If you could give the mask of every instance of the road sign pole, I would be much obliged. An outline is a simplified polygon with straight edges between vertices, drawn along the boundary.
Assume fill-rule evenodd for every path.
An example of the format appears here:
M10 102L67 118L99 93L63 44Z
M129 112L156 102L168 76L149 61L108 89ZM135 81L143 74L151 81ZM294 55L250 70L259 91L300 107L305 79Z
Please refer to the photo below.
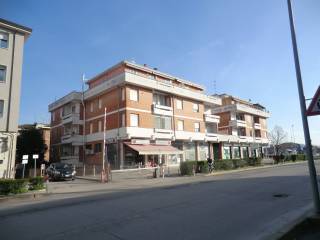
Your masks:
M36 177L36 159L34 157L34 177Z
M25 174L25 164L29 163L28 162L28 157L30 156L26 155L23 155L22 158L23 169L22 178L24 178Z
M294 56L296 75L299 94L300 105L305 139L306 150L308 161L309 171L312 189L315 211L318 215L320 212L320 205L319 192L317 180L317 176L313 157L312 148L309 129L308 121L306 111L306 106L304 93L302 80L300 66L298 53L296 39L294 23L292 11L291 0L287 0L289 16L292 42Z
M25 164L23 164L23 170L22 177L24 180L25 172Z
M36 177L36 161L39 157L39 155L37 154L33 154L34 164L34 177Z

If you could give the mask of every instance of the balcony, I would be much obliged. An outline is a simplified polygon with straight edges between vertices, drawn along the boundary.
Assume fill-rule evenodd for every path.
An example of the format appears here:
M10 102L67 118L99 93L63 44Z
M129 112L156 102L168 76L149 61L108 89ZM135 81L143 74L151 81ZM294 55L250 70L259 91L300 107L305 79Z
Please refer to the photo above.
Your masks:
M204 121L207 122L216 123L220 123L220 116L215 115L211 114L206 114L205 112L204 117Z
M257 129L261 129L261 124L259 123L254 123L254 128Z
M62 124L72 123L73 124L79 124L79 125L83 124L83 120L80 120L80 114L78 113L72 113L68 114L64 116L62 116Z
M72 145L76 145L78 146L83 144L83 136L76 133L77 134L71 134L67 133L61 137L61 142L62 144L66 144L71 143Z
M152 107L153 110L153 114L155 114L169 116L173 116L173 111L172 107L168 106L161 105L157 104L153 104Z
M231 120L229 123L230 126L235 127L246 127L246 122L243 120Z

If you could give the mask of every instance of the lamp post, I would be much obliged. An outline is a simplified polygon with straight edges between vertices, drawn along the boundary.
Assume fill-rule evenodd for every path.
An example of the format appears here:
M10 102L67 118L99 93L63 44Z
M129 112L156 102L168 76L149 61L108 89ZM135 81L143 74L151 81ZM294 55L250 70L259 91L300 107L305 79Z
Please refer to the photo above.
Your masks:
M311 141L308 122L306 112L306 105L303 87L299 59L297 47L295 31L293 15L292 11L291 0L287 0L289 16L292 42L296 74L298 88L300 104L301 114L303 125L304 134L308 164L311 183L312 188L314 205L316 213L320 214L320 203L318 185L317 180L317 176L313 157Z

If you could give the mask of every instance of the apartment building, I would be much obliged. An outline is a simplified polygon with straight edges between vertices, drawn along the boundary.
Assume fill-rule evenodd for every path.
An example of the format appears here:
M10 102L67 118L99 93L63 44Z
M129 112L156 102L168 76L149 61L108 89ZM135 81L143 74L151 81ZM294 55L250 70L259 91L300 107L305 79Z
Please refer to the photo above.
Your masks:
M212 96L205 94L203 87L199 85L159 71L155 68L126 61L121 62L87 81L88 88L83 94L79 92L72 92L48 106L51 113L51 156L53 161L63 161L79 165L84 164L101 164L103 156L104 124L106 128L106 156L113 169L133 168L139 166L151 166L162 163L174 165L182 161L197 160L205 160L209 157L216 159L229 156L223 154L224 144L242 144L239 136L224 132L219 130L222 113L216 114L216 109L223 107L225 100L222 96ZM104 123L104 113L106 107L106 120Z
M0 178L14 178L16 142L18 127L20 100L20 91L22 70L23 52L24 43L30 35L32 31L31 29L3 19L0 19Z
M222 101L222 106L218 107L213 110L213 113L220 117L220 121L218 129L220 134L229 136L228 142L225 141L221 143L221 158L226 159L234 158L257 157L265 154L265 146L269 145L267 125L267 120L270 116L270 113L262 105L249 102L226 94L218 95Z

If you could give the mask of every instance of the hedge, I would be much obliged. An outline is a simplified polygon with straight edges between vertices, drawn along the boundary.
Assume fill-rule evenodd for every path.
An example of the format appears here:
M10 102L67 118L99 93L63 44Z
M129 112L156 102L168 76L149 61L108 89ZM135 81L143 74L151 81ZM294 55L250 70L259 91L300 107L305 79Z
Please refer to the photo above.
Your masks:
M0 182L0 194L3 195L7 195L10 193L14 194L27 192L28 190L28 181L25 179L1 179Z
M193 166L196 166L196 161L187 161L185 162L181 162L180 165L180 171L181 175L193 175Z
M29 178L29 190L37 190L44 189L44 178L42 177L32 177L34 178Z
M44 188L44 178L42 177L32 177L34 178L24 179L0 179L0 195L16 194L20 193L24 193L28 191L29 190L39 190Z
M228 170L240 168L248 166L260 166L261 164L261 158L250 158L246 159L231 159L215 160L213 161L214 165L214 170ZM193 168L195 168L196 173L208 173L208 165L207 161L188 161L184 162L180 162L180 171L181 175L193 175Z
M305 161L306 159L306 155L304 154L292 154L290 155L285 155L273 156L273 158L276 164L281 163L279 162L283 162L294 161L292 162L299 161Z

